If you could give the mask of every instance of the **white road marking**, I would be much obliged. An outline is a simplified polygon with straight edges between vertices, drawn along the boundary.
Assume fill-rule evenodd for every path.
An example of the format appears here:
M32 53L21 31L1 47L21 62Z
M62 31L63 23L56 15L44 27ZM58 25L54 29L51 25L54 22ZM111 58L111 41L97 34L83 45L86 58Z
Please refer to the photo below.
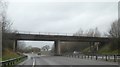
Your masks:
M33 66L31 67L35 67L35 59L33 57Z

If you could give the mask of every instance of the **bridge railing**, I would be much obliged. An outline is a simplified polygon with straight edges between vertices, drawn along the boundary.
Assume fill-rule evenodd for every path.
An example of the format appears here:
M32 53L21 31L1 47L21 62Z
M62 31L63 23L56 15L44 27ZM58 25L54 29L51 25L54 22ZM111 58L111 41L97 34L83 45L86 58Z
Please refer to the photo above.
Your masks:
M94 55L90 55L82 54L64 54L63 56L74 58L88 59L91 60L102 60L107 61L116 62L120 61L120 55L106 55L108 54L104 55L99 55L101 54L97 55L99 54Z
M34 32L24 31L15 32L18 34L31 34L44 35L62 35L69 36L73 36L74 33L61 33L49 32Z
M51 32L37 32L25 31L18 31L14 33L21 34L29 34L42 35L55 35L68 36L79 36L88 37L92 37L90 36L85 35L87 34L82 34L82 35L74 33L63 33ZM103 38L107 38L107 36L100 36Z
M2 66L3 67L8 67L12 66L21 61L27 58L27 56L21 56L23 57L19 57L17 58L11 59L4 61L0 62Z

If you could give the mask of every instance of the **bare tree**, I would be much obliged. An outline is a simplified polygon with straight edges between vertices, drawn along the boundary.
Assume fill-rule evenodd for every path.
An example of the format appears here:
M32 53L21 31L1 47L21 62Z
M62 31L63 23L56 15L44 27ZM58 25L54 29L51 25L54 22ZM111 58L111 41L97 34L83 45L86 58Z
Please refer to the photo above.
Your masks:
M111 28L109 32L110 36L113 37L117 38L120 37L120 22L116 21L112 23L114 24L111 25ZM119 20L120 20L120 19L119 18Z
M114 50L119 49L120 50L119 44L120 42L120 24L119 20L120 22L120 18L118 21L115 21L113 22L109 31L110 37L116 38L112 40L111 47L110 45L111 50Z
M11 31L11 23L9 19L7 17L6 12L7 6L7 2L3 1L5 0L0 0L0 26L2 34L2 47L3 51L5 47L6 50L6 48L13 49L13 43L15 42L9 39L10 35L9 34Z
M98 29L97 26L94 31L94 37L100 37L101 35L101 34Z
M82 29L80 27L79 31L72 35L75 36L83 36L83 34L84 34Z
M89 29L87 33L86 32L86 36L93 37L94 37L94 29Z
M7 2L6 2L3 0L1 0L0 3L0 22L2 25L1 24L2 32L9 32L10 30L11 25L10 20L8 20L6 13L7 6Z
M42 47L43 52L44 51L48 51L50 48L50 46L48 45L46 45Z
M97 27L94 29L89 29L87 33L86 34L87 36L92 37L100 37L101 35L101 34L98 29Z

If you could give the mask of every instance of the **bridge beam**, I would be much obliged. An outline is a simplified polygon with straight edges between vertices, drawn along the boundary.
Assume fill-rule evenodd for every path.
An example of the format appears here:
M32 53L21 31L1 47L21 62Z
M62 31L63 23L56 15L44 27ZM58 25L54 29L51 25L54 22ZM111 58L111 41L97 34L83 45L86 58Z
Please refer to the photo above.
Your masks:
M14 40L13 49L14 52L18 51L17 50L17 40Z
M60 45L60 41L58 40L56 41L54 41L54 55L56 56L60 56L61 54Z

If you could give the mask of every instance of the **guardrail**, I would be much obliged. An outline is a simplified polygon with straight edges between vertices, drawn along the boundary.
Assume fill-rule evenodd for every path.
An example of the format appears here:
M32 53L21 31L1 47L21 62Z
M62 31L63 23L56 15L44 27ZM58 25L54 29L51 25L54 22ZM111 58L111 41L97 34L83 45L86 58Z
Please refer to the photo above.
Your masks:
M120 55L91 55L79 54L66 54L68 55L64 54L63 56L75 58L87 59L96 60L100 60L111 61L116 62L120 61Z
M4 61L0 62L2 63L2 67L10 67L14 65L20 61L26 59L28 57L26 56L21 56L23 57L19 57L17 58L11 59Z

